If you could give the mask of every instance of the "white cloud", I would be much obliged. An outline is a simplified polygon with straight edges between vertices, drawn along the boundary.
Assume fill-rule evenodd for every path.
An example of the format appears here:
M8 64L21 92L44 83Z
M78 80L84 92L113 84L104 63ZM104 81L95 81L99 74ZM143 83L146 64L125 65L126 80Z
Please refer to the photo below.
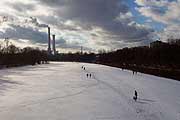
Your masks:
M173 36L173 37L177 38L178 37L180 38L179 34L180 30L180 0L176 1L160 0L136 0L135 2L141 7L136 8L142 15L148 17L157 22L159 22L165 25L166 26L163 31L158 32L157 34L161 39L161 40L165 41L169 38Z
M140 6L159 6L160 7L168 5L169 1L168 3L168 0L135 0L136 1L134 2Z
M153 19L155 21L161 22L165 24L171 24L178 21L179 23L180 19L180 1L170 1L172 2L165 0L136 0L135 2L139 5L141 6L137 8L136 8L141 14L147 17L149 17Z
M160 40L167 42L167 41L169 38L178 39L180 38L180 24L171 24L173 25L169 25L162 31L158 32L159 39L160 38L162 39Z

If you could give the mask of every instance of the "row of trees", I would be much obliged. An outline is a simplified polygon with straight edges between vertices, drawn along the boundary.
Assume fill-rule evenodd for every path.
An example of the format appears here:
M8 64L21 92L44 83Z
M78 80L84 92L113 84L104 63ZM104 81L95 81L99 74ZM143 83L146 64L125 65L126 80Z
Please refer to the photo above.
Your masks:
M75 53L63 53L57 54L53 56L50 57L50 60L55 61L64 61L67 62L65 61L72 62L95 62L96 58L96 54L92 53L82 53L79 52Z
M0 47L0 67L18 66L23 65L33 65L37 64L46 63L49 61L47 60L56 61L61 61L82 62L91 62L120 67L124 69L129 69L146 73L162 76L168 77L180 80L180 45L178 40L175 40L175 42L163 43L165 42L158 41L151 43L150 46L137 47L129 48L125 48L110 52L105 52L105 51L98 53L100 54L90 53L78 53L80 52L74 53L64 53L53 55L49 55L48 56L47 51L37 49L39 48L26 47L22 49L21 49L12 44L10 45L6 45L6 47Z
M46 63L48 62L48 57L47 52L43 50L39 50L38 48L26 47L22 49L19 48L12 44L10 45L9 45L5 47L0 47L0 67L10 67L14 66L29 65L33 65L37 64Z
M133 70L156 75L161 76L168 77L180 80L180 46L179 44L171 43L166 43L159 41L158 41L151 43L150 46L137 47L131 48L126 48L120 49L116 51L106 53L102 53L98 55L97 62L101 64L104 64Z
M119 49L119 50L107 53L105 53L99 54L99 56L98 61L102 63L114 63L122 65L139 65L150 66L154 66L158 67L161 66L165 66L173 68L180 68L180 46L175 44L171 45L173 44L159 42L155 42L151 45L153 46L148 46L129 48Z

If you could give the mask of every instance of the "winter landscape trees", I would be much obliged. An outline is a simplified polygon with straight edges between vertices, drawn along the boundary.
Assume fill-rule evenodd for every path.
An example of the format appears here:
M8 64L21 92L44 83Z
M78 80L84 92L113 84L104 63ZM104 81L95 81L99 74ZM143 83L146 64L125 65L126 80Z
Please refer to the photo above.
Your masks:
M1 46L0 53L0 66L1 68L6 67L10 67L26 65L32 65L44 63L47 63L48 59L47 52L43 50L39 50L38 48L26 47L22 49L15 46L15 45L12 44L4 47Z

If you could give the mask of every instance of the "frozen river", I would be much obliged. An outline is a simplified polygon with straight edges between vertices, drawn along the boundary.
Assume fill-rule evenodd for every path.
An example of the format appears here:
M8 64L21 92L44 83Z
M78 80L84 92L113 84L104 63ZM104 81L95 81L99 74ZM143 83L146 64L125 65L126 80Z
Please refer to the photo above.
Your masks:
M0 120L180 120L180 82L172 80L139 73L134 76L131 71L122 71L121 69L100 65L81 63L55 63L33 66L27 66L23 67L0 70ZM135 88L138 92L139 97L136 103L132 98ZM86 73L92 73L92 78L87 78ZM81 69L82 66L86 66L86 70Z

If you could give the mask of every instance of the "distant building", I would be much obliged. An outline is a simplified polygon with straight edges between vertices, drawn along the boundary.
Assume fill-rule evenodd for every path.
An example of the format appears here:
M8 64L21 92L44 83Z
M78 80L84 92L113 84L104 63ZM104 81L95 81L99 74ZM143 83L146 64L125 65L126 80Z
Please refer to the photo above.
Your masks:
M150 44L150 48L160 48L168 45L169 44L161 41L155 41L151 43Z

